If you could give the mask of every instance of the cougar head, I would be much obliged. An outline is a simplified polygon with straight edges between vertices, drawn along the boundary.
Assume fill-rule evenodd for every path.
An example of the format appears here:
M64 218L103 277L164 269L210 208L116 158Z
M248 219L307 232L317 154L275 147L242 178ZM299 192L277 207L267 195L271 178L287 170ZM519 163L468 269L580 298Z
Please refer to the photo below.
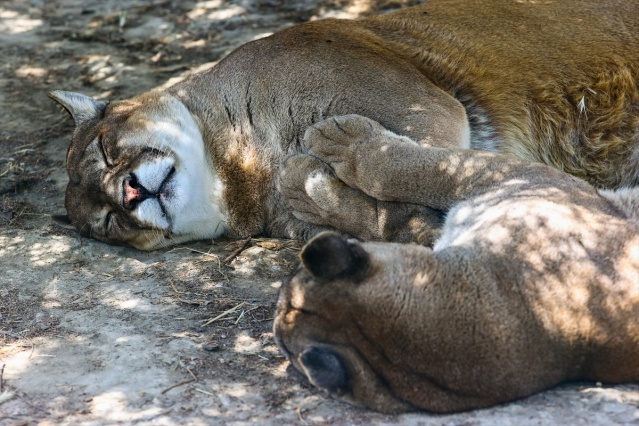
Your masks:
M129 245L144 250L151 250L189 240L212 238L224 233L226 211L222 198L223 186L208 155L196 120L183 103L167 93L152 91L129 100L110 103L96 100L83 94L54 90L49 95L70 113L76 125L67 155L69 182L66 189L65 204L69 221L83 234L108 243Z

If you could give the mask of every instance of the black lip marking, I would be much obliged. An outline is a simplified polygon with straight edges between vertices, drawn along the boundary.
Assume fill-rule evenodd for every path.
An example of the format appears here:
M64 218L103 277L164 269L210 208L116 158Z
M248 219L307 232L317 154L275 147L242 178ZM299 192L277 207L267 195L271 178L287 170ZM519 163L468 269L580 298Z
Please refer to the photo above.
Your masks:
M160 185L157 196L163 194L167 185L176 171L175 167L171 167L170 171L169 172Z
M157 194L154 194L156 197L163 215L163 217L167 218L170 224L172 221L169 215L163 200L162 195L165 194L166 187L169 183L176 170L175 167L171 167L169 172L160 185Z

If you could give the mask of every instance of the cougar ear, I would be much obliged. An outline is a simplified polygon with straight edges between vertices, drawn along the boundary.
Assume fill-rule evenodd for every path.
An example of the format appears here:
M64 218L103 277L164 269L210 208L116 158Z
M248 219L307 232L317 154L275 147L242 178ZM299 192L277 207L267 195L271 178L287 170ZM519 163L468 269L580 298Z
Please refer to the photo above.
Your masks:
M351 375L340 356L335 352L327 348L316 346L311 346L299 355L299 362L310 382L314 385L331 393L335 393L340 394L351 390L352 386Z
M69 112L77 126L89 120L102 118L108 102L102 101L97 101L90 97L79 93L56 90L48 93L49 97L60 104Z
M327 280L335 279L339 278L357 281L364 277L368 272L370 268L370 259L368 254L357 240L348 239L334 232L324 232L315 237L304 246L299 255L301 263L305 270L316 278Z

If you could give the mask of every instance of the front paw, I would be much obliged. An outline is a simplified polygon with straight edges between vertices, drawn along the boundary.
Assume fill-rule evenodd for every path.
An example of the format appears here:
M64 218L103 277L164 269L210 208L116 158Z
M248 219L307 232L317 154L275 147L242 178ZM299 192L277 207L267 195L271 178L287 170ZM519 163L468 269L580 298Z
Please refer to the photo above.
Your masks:
M351 187L360 189L372 196L370 184L388 167L397 167L388 163L387 156L388 149L395 145L405 145L418 146L415 142L406 137L400 136L386 129L378 123L368 118L358 115L345 115L332 117L315 124L307 129L304 138L304 145L311 153L330 165L339 179Z
M328 157L359 144L369 141L382 132L386 132L385 128L375 121L363 116L354 114L348 115L334 116L317 123L309 127L306 132L304 138L304 143L307 148L323 157Z
M377 224L377 201L356 189L350 187L336 177L330 167L315 157L309 155L299 154L287 158L281 166L278 181L279 190L286 198L296 218L308 223L335 228L354 236L365 239L379 239L379 232Z
M328 163L335 171L339 178L350 186L357 187L357 170L361 151L360 146L369 142L374 138L375 134L385 130L377 123L365 117L357 115L345 115L328 118L308 128L304 137L304 145L312 153Z
M328 218L332 204L327 193L330 186L335 178L329 166L312 156L300 154L289 157L281 164L278 183L280 192L284 195L292 208L294 216L303 221L319 225L329 225Z

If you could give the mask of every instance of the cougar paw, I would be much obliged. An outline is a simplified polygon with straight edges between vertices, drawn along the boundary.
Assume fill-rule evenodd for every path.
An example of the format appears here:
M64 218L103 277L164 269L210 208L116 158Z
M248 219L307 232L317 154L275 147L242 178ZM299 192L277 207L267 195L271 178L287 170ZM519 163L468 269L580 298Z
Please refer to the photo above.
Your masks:
M350 160L354 156L359 145L371 140L375 134L384 131L383 127L374 121L362 116L356 115L345 115L332 117L313 125L306 130L304 137L304 146L314 154L333 165Z
M279 190L285 196L293 210L293 215L298 219L311 224L331 227L363 239L379 239L377 212L377 201L360 191L347 185L335 176L330 167L320 160L309 155L300 154L289 157L281 166L279 178Z
M301 220L318 225L330 225L329 220L332 209L337 209L331 195L332 187L343 185L334 175L329 166L311 155L298 154L287 158L281 166L279 176L279 190L286 198L293 210L294 216Z
M398 135L386 129L378 123L368 118L357 115L345 115L332 117L315 124L307 129L304 138L304 145L311 153L330 165L338 178L351 187L365 191L372 178L378 175L383 168L388 166L387 153L390 146L407 144L418 147L417 143L406 137Z

